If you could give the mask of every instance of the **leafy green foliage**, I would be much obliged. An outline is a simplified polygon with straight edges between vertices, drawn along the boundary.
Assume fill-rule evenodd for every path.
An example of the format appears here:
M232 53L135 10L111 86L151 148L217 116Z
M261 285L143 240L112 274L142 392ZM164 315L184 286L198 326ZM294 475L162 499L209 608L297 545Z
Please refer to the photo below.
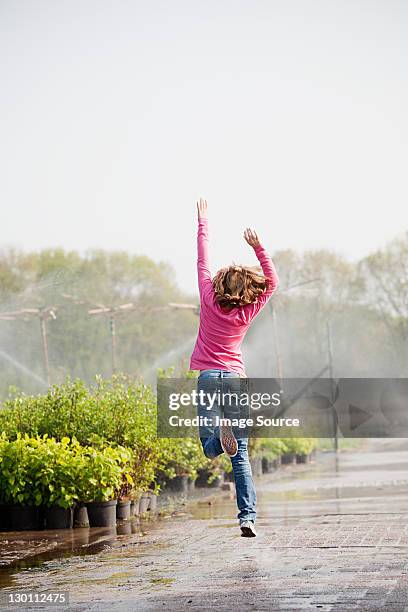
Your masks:
M102 450L91 447L82 447L77 440L64 437L60 442L46 435L34 437L18 434L15 440L9 441L3 433L0 442L0 501L32 506L46 505L50 506L55 505L65 508L71 507L75 502L104 501L117 497L125 481L132 487L132 452L122 447L113 448L107 447Z
M132 460L133 488L142 491L154 486L159 474L166 480L184 472L195 478L198 468L208 464L198 440L194 439L183 440L158 438L156 433L157 425L157 410L155 394L150 386L134 382L126 375L117 375L108 380L97 377L95 385L89 389L81 380L70 381L69 377L63 385L54 385L45 395L29 396L21 394L5 402L4 409L0 411L0 431L4 431L10 439L15 439L20 433L35 436L50 435L61 441L64 437L75 438L80 444L91 446L102 451L106 447L124 446L132 450ZM126 495L126 483L123 483L123 494Z
M289 437L291 438L250 438L250 450L252 455L257 456L264 456L270 459L274 459L286 453L294 453L300 455L308 455L317 445L317 439L313 438Z
M267 439L260 439L259 449L258 453L266 457L271 460L272 460L280 456L286 452L286 448L285 441L281 439L277 438L269 438Z
M4 409L0 410L0 431L4 432L0 440L2 496L28 504L56 504L66 508L76 501L100 501L137 494L150 488L158 489L161 483L180 475L187 475L195 479L200 471L207 474L209 482L231 468L231 462L224 455L212 461L204 457L199 438L172 439L158 438L156 433L157 419L156 397L150 386L135 382L125 375L117 375L108 380L97 377L94 386L89 388L79 379L52 386L45 395L29 396L20 393L6 402ZM266 456L272 459L286 452L308 454L316 444L314 440L302 438L268 439L250 438L250 451L252 455ZM160 372L162 376L173 376L173 370Z
M90 447L86 447L83 453L84 465L84 469L80 478L79 491L80 500L85 502L96 501L107 501L119 496L123 489L125 483L128 485L127 492L133 483L132 473L132 452L128 449L121 447L113 448L108 446L101 450Z
M284 446L284 453L294 453L298 455L307 455L315 448L317 443L316 439L310 438L292 437L294 438L282 438L281 440Z

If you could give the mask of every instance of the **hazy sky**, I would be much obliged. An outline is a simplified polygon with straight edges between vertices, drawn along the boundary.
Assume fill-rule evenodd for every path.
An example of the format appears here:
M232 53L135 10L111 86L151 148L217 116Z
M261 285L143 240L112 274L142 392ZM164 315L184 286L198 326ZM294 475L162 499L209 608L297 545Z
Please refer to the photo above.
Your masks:
M89 247L123 249L173 263L181 287L195 290L195 199L201 195L207 198L210 208L212 262L214 269L231 261L254 263L241 237L245 225L254 225L270 250L328 247L355 259L382 245L408 227L407 184L408 140L408 2L401 0L280 0L133 1L119 0L0 0L0 129L1 205L0 246L13 245L27 250L55 246L83 251Z

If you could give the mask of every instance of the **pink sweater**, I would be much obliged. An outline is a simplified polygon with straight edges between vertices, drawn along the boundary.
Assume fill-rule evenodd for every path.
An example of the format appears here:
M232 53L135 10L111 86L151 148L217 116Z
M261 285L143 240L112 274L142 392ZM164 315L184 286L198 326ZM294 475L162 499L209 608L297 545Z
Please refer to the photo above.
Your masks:
M201 218L198 225L198 257L197 261L198 281L200 297L200 319L198 336L190 361L190 370L219 369L238 373L241 377L246 375L241 351L241 345L250 324L254 318L266 304L278 286L278 277L273 263L269 255L261 245L254 250L265 276L270 279L270 284L267 290L258 298L257 302L233 309L229 312L224 312L216 301L209 268L208 253L208 219Z

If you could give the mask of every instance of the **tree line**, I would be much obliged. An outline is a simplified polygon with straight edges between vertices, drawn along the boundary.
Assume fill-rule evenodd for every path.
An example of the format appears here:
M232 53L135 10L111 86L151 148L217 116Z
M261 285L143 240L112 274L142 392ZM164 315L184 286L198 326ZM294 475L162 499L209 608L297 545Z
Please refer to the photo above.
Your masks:
M137 307L115 318L117 370L141 377L153 366L167 366L165 355L175 362L188 359L198 324L198 317L191 311L164 308L169 302L198 303L198 295L188 295L176 285L174 271L167 262L155 262L145 256L94 249L83 254L58 248L27 252L10 247L0 251L0 313L18 313L8 318L0 318L0 397L5 398L11 385L29 392L42 391L46 380L40 318L29 310L52 308L54 313L45 320L51 380L60 384L68 374L90 383L97 374L108 378L112 372L111 345L112 340L109 317L99 314L90 315L88 311L131 303ZM285 376L311 376L327 359L326 321L330 321L333 337L333 354L335 373L340 376L408 376L408 232L358 262L351 262L335 252L318 250L296 253L292 249L273 253L280 279L280 287L273 300L277 322L278 342ZM271 313L268 307L258 317L245 342L244 350L250 376L276 376L276 343L273 339Z

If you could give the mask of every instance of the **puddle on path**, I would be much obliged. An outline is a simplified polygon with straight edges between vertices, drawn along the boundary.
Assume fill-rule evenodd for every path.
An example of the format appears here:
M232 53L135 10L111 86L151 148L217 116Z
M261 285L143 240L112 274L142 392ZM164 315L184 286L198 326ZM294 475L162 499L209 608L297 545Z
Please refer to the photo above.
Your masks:
M160 528L165 519L143 520L134 519L118 523L115 528L78 528L67 530L52 530L9 532L0 532L0 589L9 586L11 582L11 576L17 571L39 568L45 563L57 560L61 562L74 556L81 557L91 556L110 549L125 546L137 547L152 539L155 531ZM177 521L177 515L172 519Z

